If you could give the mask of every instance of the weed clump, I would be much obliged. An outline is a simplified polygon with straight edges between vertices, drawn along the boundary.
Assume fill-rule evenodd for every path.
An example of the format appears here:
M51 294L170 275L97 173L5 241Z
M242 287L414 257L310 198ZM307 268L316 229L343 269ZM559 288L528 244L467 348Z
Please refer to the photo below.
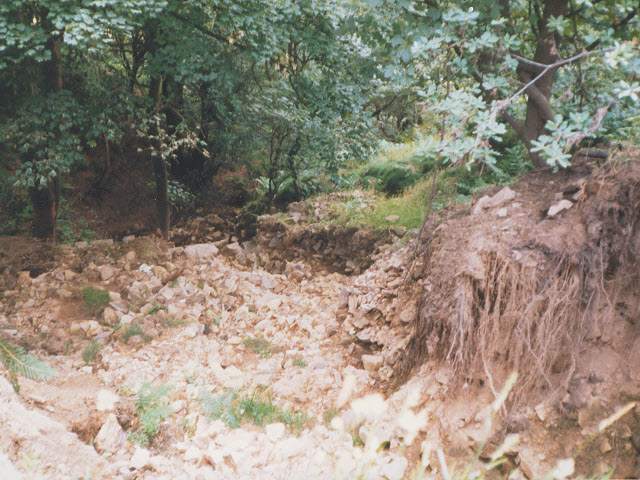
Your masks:
M276 352L277 348L267 340L262 337L248 337L243 340L243 344L255 353L260 355L263 358L265 358Z
M199 399L203 407L202 412L213 418L222 420L232 429L239 428L243 420L247 420L258 426L263 426L271 423L280 422L288 426L294 431L300 431L311 419L304 413L280 407L273 402L270 396L262 392L242 396L236 391L228 391L215 397L205 389L200 389Z
M84 306L88 314L95 316L99 316L109 304L110 300L108 291L102 289L98 289L91 286L86 286L82 291L84 303Z
M82 351L82 357L86 365L94 363L96 359L98 354L103 347L102 343L93 342Z
M139 324L131 324L125 328L121 336L121 338L124 343L128 343L131 338L136 335L139 335L145 342L149 342L151 340L149 336L145 334L142 328Z
M294 356L293 361L293 366L303 368L307 367L307 363L302 356L303 355L298 354Z
M148 446L158 432L160 424L165 420L173 413L171 407L168 402L168 395L173 390L173 386L164 384L154 386L144 383L138 393L138 399L135 404L135 410L138 416L138 427L128 435L129 440L144 447Z

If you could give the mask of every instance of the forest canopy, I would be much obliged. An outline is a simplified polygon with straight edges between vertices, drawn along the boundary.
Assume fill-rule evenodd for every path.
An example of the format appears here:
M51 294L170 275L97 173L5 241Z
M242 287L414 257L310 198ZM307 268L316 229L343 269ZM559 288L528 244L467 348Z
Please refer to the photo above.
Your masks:
M482 163L493 169L504 154L528 157L535 167L565 168L580 142L607 143L634 138L639 119L640 71L638 1L538 0L517 1L359 0L16 0L0 4L0 196L17 210L29 204L35 237L52 238L64 193L64 176L90 171L95 184L131 174L132 164L149 163L159 229L168 236L171 205L210 187L212 177L220 172L242 172L237 181L252 182L261 195L252 213L342 185L341 167L367 158L382 139L399 142L412 129L418 129L421 157L435 165ZM116 156L130 159L129 163L111 161Z

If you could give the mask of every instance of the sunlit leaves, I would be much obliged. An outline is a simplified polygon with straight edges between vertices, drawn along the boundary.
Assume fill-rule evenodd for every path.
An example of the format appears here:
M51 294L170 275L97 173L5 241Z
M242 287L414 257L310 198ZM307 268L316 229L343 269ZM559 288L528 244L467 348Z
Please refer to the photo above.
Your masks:
M614 91L618 98L622 99L626 97L635 102L637 102L640 94L640 82L633 82L629 83L625 81L620 81L618 85Z

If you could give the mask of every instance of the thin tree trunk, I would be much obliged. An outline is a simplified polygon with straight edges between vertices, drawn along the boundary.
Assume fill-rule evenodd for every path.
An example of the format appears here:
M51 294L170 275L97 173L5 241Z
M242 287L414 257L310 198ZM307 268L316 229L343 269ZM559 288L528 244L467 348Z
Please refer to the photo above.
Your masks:
M32 205L33 214L32 219L32 233L36 238L51 239L56 243L56 222L59 209L62 183L60 171L51 179L46 180L44 184L39 184L29 189L29 195ZM47 94L54 94L60 92L63 86L62 77L62 36L54 33L47 43L51 53L51 59L43 64L45 90Z
M161 96L163 80L161 76L157 75L151 77L151 80L149 90L149 96L153 103L153 109L158 110L160 106L161 100Z
M170 220L170 208L168 194L168 183L166 163L160 154L152 157L156 187L156 204L157 224L163 238L167 240L169 236Z
M44 63L45 85L46 93L54 93L59 92L63 89L62 72L62 52L61 48L62 44L62 35L55 34L50 37L47 43L51 56L50 60Z
M53 239L55 242L56 222L60 202L61 190L61 180L59 174L52 179L47 181L46 185L39 185L29 189L29 195L32 206L33 213L32 220L32 235L37 238L44 239Z
M526 143L530 144L532 140L536 140L544 131L544 127L547 121L553 118L553 113L550 103L557 68L552 68L533 85L527 89L528 98L525 122L522 131ZM545 0L543 14L539 22L540 32L533 61L545 65L553 64L559 60L558 44L560 35L549 30L548 23L550 17L557 17L566 13L569 0ZM529 83L541 70L528 65L521 64L518 69L518 76L522 82ZM546 163L540 154L530 151L531 160L537 168L545 167Z

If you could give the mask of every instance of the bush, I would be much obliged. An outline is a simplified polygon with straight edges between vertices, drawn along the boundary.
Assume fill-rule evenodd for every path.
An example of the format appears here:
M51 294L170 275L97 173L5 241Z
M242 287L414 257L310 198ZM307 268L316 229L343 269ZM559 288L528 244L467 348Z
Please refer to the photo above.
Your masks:
M419 177L410 167L396 164L376 165L369 167L363 176L362 183L366 186L372 183L377 191L385 194L389 196L393 196L401 194L407 188L415 184Z
M284 181L280 187L275 199L277 204L282 205L287 205L290 203L302 200L311 196L321 190L321 184L316 175L310 172L305 172L298 177L297 184L297 193L295 187L293 178L289 177Z

